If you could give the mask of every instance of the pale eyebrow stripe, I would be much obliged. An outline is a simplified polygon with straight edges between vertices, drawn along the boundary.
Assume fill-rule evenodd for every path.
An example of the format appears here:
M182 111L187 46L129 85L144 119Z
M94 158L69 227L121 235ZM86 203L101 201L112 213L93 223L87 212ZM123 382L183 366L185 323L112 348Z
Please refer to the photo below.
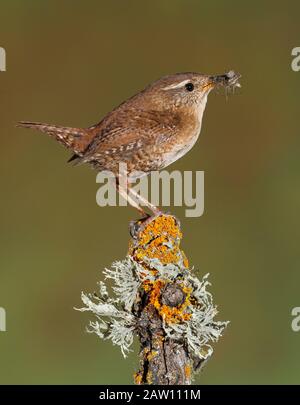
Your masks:
M166 87L162 88L162 90L167 90L174 89L182 87L186 84L190 82L190 79L187 79L185 80L175 84L170 85Z

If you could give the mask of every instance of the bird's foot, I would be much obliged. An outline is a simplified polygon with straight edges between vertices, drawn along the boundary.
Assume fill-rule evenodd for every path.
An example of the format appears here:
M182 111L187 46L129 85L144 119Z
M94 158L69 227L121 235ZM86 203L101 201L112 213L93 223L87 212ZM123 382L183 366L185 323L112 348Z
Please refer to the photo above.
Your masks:
M137 239L138 238L138 234L150 223L158 217L162 215L167 215L162 211L158 209L152 213L152 215L145 213L147 215L141 219L130 221L129 226L129 230L130 234L133 239Z

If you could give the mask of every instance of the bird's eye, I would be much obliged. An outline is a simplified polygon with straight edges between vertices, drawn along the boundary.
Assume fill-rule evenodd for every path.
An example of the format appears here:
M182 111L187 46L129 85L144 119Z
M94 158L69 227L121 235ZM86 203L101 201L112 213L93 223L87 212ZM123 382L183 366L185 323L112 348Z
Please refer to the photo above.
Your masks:
M194 90L194 86L192 82L191 84L190 82L185 85L186 90L190 92Z

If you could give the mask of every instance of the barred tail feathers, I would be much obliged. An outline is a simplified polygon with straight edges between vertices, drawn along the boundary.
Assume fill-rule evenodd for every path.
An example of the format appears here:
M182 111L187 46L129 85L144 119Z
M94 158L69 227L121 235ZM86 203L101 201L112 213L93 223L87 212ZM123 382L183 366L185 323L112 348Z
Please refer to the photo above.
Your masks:
M72 150L76 154L80 156L87 146L92 139L93 134L86 129L78 128L64 127L60 126L34 122L21 121L17 125L17 127L36 129L42 132L46 133L55 139L66 147Z

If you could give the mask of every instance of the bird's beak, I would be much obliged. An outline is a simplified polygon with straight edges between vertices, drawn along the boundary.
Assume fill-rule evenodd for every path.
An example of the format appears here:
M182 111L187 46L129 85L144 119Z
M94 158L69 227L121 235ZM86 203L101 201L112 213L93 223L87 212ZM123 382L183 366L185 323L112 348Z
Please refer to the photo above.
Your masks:
M241 87L239 80L241 76L239 73L235 73L234 71L228 71L230 72L220 75L210 76L209 79L207 86L211 88L213 88L219 86L230 87L234 88L237 87Z

